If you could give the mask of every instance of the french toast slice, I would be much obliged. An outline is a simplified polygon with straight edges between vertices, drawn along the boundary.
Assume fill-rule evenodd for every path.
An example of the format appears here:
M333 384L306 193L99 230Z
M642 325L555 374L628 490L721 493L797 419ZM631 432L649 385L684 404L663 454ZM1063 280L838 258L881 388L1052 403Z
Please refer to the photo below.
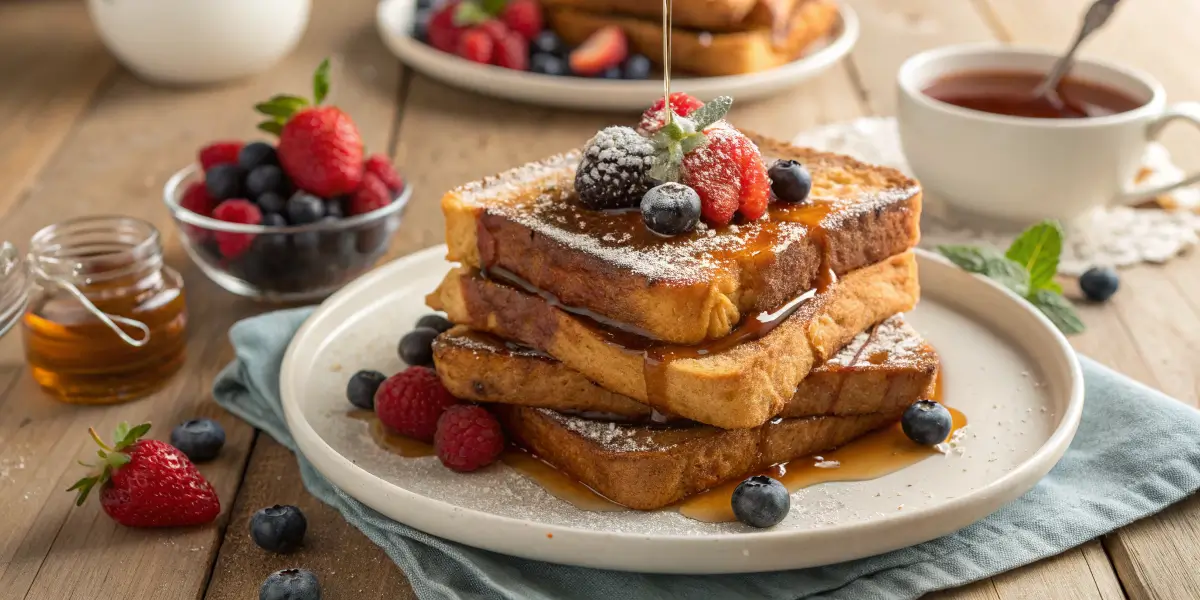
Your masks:
M779 413L815 364L829 359L861 332L893 315L912 309L920 295L915 258L910 251L851 272L818 293L814 289L789 303L792 313L763 323L757 319L714 344L703 346L668 346L607 327L590 318L561 310L557 301L482 277L479 272L462 266L451 271L427 300L430 307L445 312L451 321L527 345L547 353L607 389L652 406L662 412L727 429L756 427Z
M507 271L555 297L560 304L601 316L647 337L677 344L694 344L724 337L749 315L775 310L817 284L831 272L839 276L908 250L918 243L921 194L918 184L894 169L863 164L847 156L815 151L749 134L767 160L787 158L803 162L813 175L812 204L798 207L773 202L766 219L714 228L702 227L693 232L667 239L647 231L638 212L604 213L583 208L572 191L579 152L566 153L457 188L442 197L449 260L493 272Z
M454 396L472 401L548 408L562 413L632 422L664 422L672 417L656 413L650 406L605 389L545 353L458 325L437 338L433 345L434 362L442 382ZM849 344L807 374L777 417L788 418L831 415L844 416L878 412L881 397L885 403L918 397L933 385L938 365L937 352L898 314L857 335Z
M720 32L674 27L672 31L672 68L700 76L724 76L758 72L778 67L799 58L812 45L828 36L837 22L838 9L835 0L804 0L794 4L790 11L777 15L767 14L763 16L772 21L770 25ZM546 12L548 26L570 45L580 44L601 28L614 25L626 32L630 48L649 57L661 66L662 52L662 26L660 18L645 18L550 5Z
M675 27L713 32L744 31L754 29L772 29L778 25L783 27L795 4L804 0L673 0L672 21ZM662 3L643 0L541 0L546 9L571 8L599 14L612 14L645 18L662 22Z

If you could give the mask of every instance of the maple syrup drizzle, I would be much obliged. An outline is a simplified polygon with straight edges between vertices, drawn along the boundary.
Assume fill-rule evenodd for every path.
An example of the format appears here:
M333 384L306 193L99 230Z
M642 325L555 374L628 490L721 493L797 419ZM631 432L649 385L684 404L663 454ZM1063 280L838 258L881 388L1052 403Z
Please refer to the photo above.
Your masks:
M673 0L663 0L663 56L664 88L664 108L666 115L665 125L670 125L674 120L674 110L670 103L671 64L672 60L672 35L673 13Z
M412 458L435 456L435 451L432 445L397 433L386 427L375 415L372 411L358 409L348 412L349 417L368 423L371 437L377 446L389 452L403 457Z
M522 449L514 447L506 450L501 457L502 462L541 486L550 494L582 510L594 512L606 512L625 511L629 509L607 499L582 483Z
M879 478L917 463L939 453L936 449L915 444L905 436L898 422L886 428L859 438L838 449L820 454L826 463L837 460L841 465L833 468L822 468L810 457L771 467L764 474L780 480L790 492L822 483L862 481ZM677 506L682 515L703 522L723 522L736 520L731 507L732 493L743 479L738 479L686 499ZM953 417L952 431L956 431L967 425L967 417L958 410L948 407Z

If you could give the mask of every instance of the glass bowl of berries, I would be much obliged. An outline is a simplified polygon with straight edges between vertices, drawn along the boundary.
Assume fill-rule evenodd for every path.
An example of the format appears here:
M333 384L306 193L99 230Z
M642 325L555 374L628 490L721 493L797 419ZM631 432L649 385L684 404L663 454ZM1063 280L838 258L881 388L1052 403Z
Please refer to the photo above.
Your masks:
M385 254L412 191L384 155L372 155L338 177L318 168L318 176L289 176L295 169L284 169L276 146L263 142L218 142L201 149L198 162L175 173L164 187L164 200L182 234L181 239L187 254L208 277L231 293L269 302L305 302L323 298L367 271Z

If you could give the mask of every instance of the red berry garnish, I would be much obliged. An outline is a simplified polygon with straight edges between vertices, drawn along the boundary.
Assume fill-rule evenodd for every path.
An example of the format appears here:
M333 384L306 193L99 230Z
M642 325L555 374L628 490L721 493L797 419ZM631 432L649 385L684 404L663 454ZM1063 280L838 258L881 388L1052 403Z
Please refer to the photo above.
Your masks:
M371 173L367 173L363 178L361 185L350 198L348 205L348 215L354 215L364 214L386 206L392 202L392 193L382 179Z
M587 76L597 75L610 67L618 65L628 56L628 45L626 35L622 29L614 25L610 25L597 30L569 55L569 62L572 72L578 75Z
M216 205L215 201L208 192L204 181L196 181L189 184L179 201L181 207L194 213L204 216L210 216Z
M441 416L437 424L434 444L437 455L443 464L450 469L461 472L470 472L491 464L499 457L505 447L505 442L501 426L492 414L480 406L467 404L449 407Z
M411 366L404 371L390 377L381 384L375 395L375 412L381 422L394 431L417 440L433 443L438 421L444 411L458 402L443 385L434 370L424 366Z
M374 175L383 181L391 192L395 193L401 191L404 187L404 183L402 178L398 173L387 156L380 154L375 154L367 158L365 165L365 172Z
M664 111L665 99L660 98L643 115L637 129L643 135L649 135L659 130L666 123L666 115ZM684 92L675 92L670 95L670 103L676 115L681 116L687 116L697 109L703 106L703 102Z
M452 0L432 15L426 30L426 36L431 46L444 52L455 53L458 45L458 39L463 29L454 24L454 17L460 4L459 0Z
M492 63L495 43L490 33L481 27L476 27L466 31L459 37L456 52L458 56L471 61L483 64L488 64Z
M243 199L230 199L221 203L213 210L212 215L216 219L227 222L254 225L261 224L262 216L260 209L250 201ZM216 231L212 233L217 243L220 254L226 258L235 258L245 253L252 246L255 234Z
M210 144L199 151L199 161L206 172L214 166L225 164L236 164L238 160L238 155L243 145L241 141L221 141Z
M494 48L493 63L498 66L519 71L525 71L529 69L529 41L517 33L511 32L497 43Z
M540 3L536 0L510 0L501 13L500 17L507 27L521 35L526 42L532 41L543 29L543 18Z
M681 182L695 189L701 199L701 214L711 225L723 225L729 223L739 208L745 207L744 216L749 219L759 218L765 212L770 193L769 182L758 148L742 133L720 122L704 131L708 143L685 154L682 164L683 170Z

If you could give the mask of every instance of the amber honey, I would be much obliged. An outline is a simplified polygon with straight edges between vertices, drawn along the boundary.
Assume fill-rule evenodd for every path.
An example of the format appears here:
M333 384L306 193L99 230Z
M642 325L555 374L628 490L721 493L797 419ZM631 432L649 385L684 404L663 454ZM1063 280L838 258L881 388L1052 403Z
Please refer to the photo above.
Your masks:
M148 224L131 218L97 217L55 225L34 235L29 261L40 290L32 298L22 320L26 357L35 381L57 398L70 403L107 404L129 401L157 390L184 364L187 314L181 275L163 265L157 230ZM124 338L113 329L118 327L129 339Z

